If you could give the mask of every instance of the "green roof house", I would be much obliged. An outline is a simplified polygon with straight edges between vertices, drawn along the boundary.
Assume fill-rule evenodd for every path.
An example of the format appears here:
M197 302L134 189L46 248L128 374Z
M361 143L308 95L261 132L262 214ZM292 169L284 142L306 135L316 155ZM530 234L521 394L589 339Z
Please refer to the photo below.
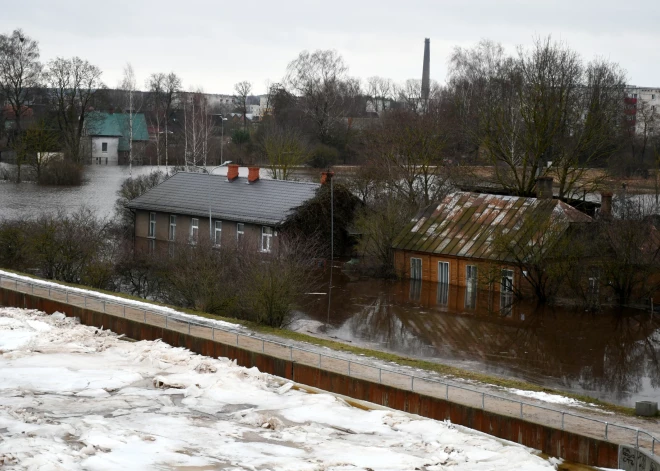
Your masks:
M85 144L89 162L93 164L109 165L128 164L130 147L130 115L126 113L112 113L95 111L88 116L85 126L85 133L87 137ZM149 137L145 116L141 112L132 115L132 140L133 146L132 159L133 163L141 163Z

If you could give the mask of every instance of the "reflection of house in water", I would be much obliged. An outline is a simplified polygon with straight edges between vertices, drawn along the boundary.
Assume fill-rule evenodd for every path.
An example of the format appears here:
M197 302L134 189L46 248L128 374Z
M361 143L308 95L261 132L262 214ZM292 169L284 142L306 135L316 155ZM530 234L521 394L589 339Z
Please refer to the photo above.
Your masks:
M339 274L334 280L333 297L330 319L332 335L357 344L466 367L472 370L518 378L542 385L591 394L606 400L627 403L660 393L660 319L637 311L621 314L602 312L595 314L559 308L549 308L539 311L535 304L513 303L512 295L496 291L419 281L386 282L375 280L348 281ZM305 311L309 317L325 323L327 314L327 298L319 299Z

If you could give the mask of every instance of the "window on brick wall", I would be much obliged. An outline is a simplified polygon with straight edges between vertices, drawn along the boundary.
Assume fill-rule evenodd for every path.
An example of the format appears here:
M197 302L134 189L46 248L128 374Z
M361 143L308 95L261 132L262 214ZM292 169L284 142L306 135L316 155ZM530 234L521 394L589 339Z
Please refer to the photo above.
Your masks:
M169 222L169 239L170 241L174 241L176 237L176 215L170 215Z
M190 231L190 243L195 244L198 242L199 228L199 219L197 218L192 218L191 220Z
M418 258L411 258L410 261L411 266L410 267L410 278L416 280L421 280L422 278L422 259Z
M272 248L272 244L273 228L271 227L263 226L262 229L261 252L271 252Z
M236 226L236 236L237 244L238 244L242 243L244 235L244 224L242 223L237 223Z
M449 267L449 262L444 262L440 261L442 262L438 262L438 283L447 284L449 284Z
M215 221L214 226L214 246L219 247L221 246L222 230L222 221Z
M156 213L154 212L150 212L149 215L149 222L148 237L153 238L155 237L156 223Z

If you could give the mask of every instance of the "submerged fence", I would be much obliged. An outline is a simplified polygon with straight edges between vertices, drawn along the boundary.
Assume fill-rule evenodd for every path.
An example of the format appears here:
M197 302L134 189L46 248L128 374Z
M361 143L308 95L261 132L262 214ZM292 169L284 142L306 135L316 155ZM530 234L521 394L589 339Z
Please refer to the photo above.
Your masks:
M50 282L5 273L0 273L0 287L109 314L195 336L220 342L256 352L349 376L454 402L460 404L557 428L647 450L654 455L657 438L645 430L600 419L478 390L470 386L417 375L396 369L371 365L364 362L260 337L252 332L242 332L242 326L232 327L227 323L181 313L171 309L94 292L60 285Z

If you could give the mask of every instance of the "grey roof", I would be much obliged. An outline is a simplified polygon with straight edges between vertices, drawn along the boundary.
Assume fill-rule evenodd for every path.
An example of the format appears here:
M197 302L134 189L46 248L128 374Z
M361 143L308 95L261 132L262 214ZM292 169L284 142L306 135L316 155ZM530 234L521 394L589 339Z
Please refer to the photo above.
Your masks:
M208 217L210 200L212 217L223 220L270 225L278 225L295 209L314 196L320 185L316 183L261 179L249 184L246 177L239 177L230 182L224 175L214 175L180 172L126 204L128 208L204 217Z

